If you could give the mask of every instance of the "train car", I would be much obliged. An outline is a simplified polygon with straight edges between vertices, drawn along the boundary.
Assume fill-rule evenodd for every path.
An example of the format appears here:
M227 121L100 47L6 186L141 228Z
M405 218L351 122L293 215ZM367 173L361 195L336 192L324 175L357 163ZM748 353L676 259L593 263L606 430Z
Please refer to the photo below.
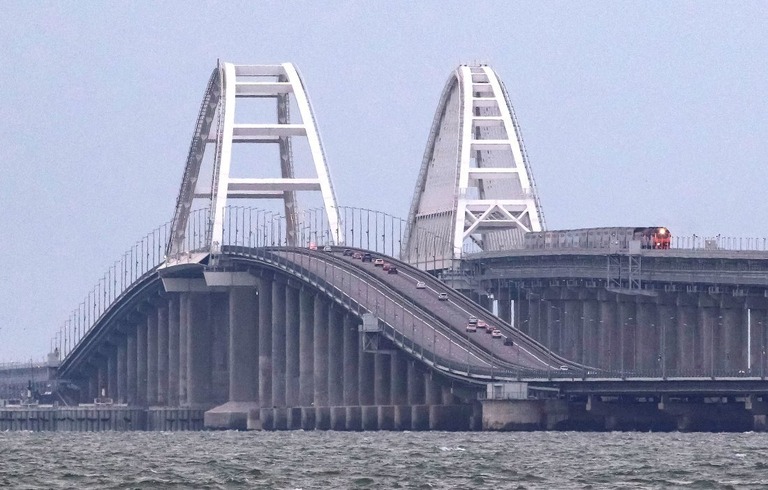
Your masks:
M631 242L639 242L641 249L670 249L671 235L667 227L610 227L608 228L594 228L570 230L558 230L526 233L524 239L524 248L529 249L592 249L625 250L630 248Z

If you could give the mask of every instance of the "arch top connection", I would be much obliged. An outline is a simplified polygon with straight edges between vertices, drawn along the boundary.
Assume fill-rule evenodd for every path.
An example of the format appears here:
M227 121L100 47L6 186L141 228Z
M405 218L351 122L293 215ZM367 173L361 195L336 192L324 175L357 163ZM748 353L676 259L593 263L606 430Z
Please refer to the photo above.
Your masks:
M198 200L210 209L205 240L210 253L219 253L222 242L225 209L231 199L272 199L281 201L285 219L285 239L287 245L295 245L299 231L297 217L301 213L298 191L313 191L320 194L330 230L340 229L338 207L327 163L307 92L297 69L291 62L273 65L244 65L220 62L211 75L199 113L189 151L171 228L171 234L166 255L170 258L188 251L185 242L190 213ZM250 166L249 175L234 178L230 173L235 145L278 144L280 177L268 177L259 173L259 166ZM298 139L306 140L312 162L311 176L296 177L292 143ZM239 120L244 115L237 111L237 102L249 98L274 100L275 110L248 116L261 119ZM208 145L213 145L213 166L210 188L202 191L197 189L202 164ZM298 113L297 122L291 118L291 96ZM264 117L275 119L264 123Z
M544 227L543 215L525 150L520 129L504 85L490 66L484 63L458 66L447 81L437 108L412 200L403 255L410 258L429 245L421 239L430 235L448 236L438 253L445 258L460 259L464 251L490 251L521 247L523 234L530 231L541 231Z

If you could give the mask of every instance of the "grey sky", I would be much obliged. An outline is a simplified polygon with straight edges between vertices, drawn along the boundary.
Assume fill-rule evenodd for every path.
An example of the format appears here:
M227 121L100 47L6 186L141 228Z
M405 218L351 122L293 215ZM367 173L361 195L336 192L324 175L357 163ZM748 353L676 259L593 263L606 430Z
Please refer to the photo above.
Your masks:
M676 234L768 237L765 160L768 152L768 41L765 31L768 4L755 2L472 2L458 1L342 2L48 2L3 1L0 22L0 151L3 159L0 180L0 254L5 259L0 276L0 361L43 357L51 337L102 274L137 239L171 217L197 112L210 74L218 59L240 63L294 62L301 71L313 103L340 204L363 206L405 217L439 95L448 76L460 62L488 61L506 84L520 123L549 228L666 225Z

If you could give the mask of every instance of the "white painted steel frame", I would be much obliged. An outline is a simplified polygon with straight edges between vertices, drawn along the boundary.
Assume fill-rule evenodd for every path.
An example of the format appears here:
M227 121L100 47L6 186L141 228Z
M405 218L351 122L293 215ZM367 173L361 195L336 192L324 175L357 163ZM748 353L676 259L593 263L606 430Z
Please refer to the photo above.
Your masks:
M483 251L519 247L522 241L512 242L512 232L491 243L485 237L497 230L539 231L543 230L543 218L518 126L512 107L502 83L490 67L462 65L455 70L444 88L435 117L416 186L409 214L403 256L413 263L419 260L412 255L425 247L423 231L431 233L446 228L436 221L451 220L447 227L451 230L451 236L442 253L460 260L464 245L470 240ZM430 171L446 171L455 167L455 183L453 205L444 209L435 209L434 203L421 203L428 185L445 177L430 175ZM455 166L448 163L434 162L436 141L451 137L458 142ZM452 117L446 105L456 96L460 96L457 134L443 134L443 128L452 124L445 119ZM499 182L509 182L503 188L503 195L490 197L483 184L491 180L497 181L494 188L497 194ZM475 128L501 128L507 137L479 138L482 130ZM497 162L485 162L480 156L482 150L501 156ZM485 115L483 111L492 112L498 111L497 115ZM472 163L473 154L477 156L474 167Z
M207 240L211 254L219 253L223 242L223 222L228 199L247 198L262 198L283 199L286 210L286 236L290 246L297 235L296 208L295 191L320 191L330 230L340 230L339 212L327 164L309 99L298 71L291 63L276 65L237 65L230 63L221 63L212 74L198 118L176 207L167 254L169 258L185 252L186 225L194 198L209 198L210 219ZM229 178L233 143L246 143L277 142L297 137L307 137L316 176L311 178L294 178L290 141L281 146L281 178ZM283 108L278 108L279 118L285 120L272 124L235 123L236 101L238 97L284 97L293 93L302 123L290 123L286 99ZM210 194L196 193L195 188L207 143L215 143L214 169ZM260 82L246 81L237 77L277 76L281 81ZM211 138L212 121L217 114L219 119L214 138ZM330 239L337 244L343 241L343 236L337 232Z

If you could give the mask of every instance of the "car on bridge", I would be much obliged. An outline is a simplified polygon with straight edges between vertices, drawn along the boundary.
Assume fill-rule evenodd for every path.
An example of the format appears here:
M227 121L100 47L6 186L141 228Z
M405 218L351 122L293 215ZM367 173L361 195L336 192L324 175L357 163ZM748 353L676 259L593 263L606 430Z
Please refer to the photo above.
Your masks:
M477 329L476 325L472 324L467 324L466 329L467 332L476 332L477 330Z
M384 266L385 261L381 258L378 258L373 261L374 266L378 266L380 267Z
M426 287L426 285L424 281L417 281L416 285L414 286L418 289L425 289Z
M512 338L508 337L504 337L504 339L503 344L506 346L514 346L514 342Z
M363 258L363 254L360 252L354 252L352 256L353 259L361 259Z
M371 254L369 253L364 253L363 255L362 253L361 261L364 262L372 262L373 260L373 258Z
M493 329L491 333L492 338L501 338L502 336L502 334L500 330L498 329Z
M325 245L323 249L324 252L332 252L333 250L331 246L329 245Z
M469 324L478 325L478 318L474 316L470 316L468 319L468 322Z
M317 244L313 242L310 242L308 248L311 250L317 250Z
M391 264L387 271L388 274L398 274L398 270L396 266Z
M448 293L444 292L440 292L437 296L439 301L447 301L448 299Z
M353 251L349 249L344 249L343 254L343 256L353 256Z

